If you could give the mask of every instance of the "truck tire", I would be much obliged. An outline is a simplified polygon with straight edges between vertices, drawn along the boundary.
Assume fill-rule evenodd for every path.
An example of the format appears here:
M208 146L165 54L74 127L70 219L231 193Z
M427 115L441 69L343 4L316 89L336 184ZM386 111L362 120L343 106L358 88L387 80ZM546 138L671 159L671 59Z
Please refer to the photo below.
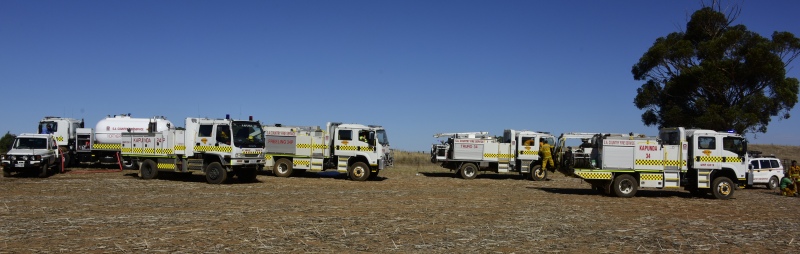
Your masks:
M617 197L628 198L633 197L636 193L638 189L638 182L634 176L627 174L621 174L616 176L612 184L613 192Z
M207 182L211 184L220 184L226 181L228 177L228 173L226 169L218 162L214 162L209 164L206 170L205 174Z
M476 178L476 177L478 173L478 167L473 163L465 163L459 168L459 172L462 178L465 179L470 180Z
M238 178L239 182L246 183L251 183L256 181L257 175L256 169L241 169L237 170L236 174Z
M532 162L530 169L530 179L533 181L543 181L547 179L548 172L547 171L542 169L540 165L533 165L533 163Z
M140 166L140 177L143 179L155 179L158 175L158 170L157 166L155 162L149 159L146 159Z
M73 161L69 153L67 152L68 153L63 153L63 157L62 155L63 161L63 165L68 166L72 166Z
M727 177L720 176L714 179L712 183L712 193L715 198L724 200L729 198L733 196L735 186L733 182Z
M56 165L54 165L55 173L56 174L63 173L65 168L64 157L60 158L56 161Z
M293 171L293 166L292 162L288 159L284 158L282 158L277 161L273 167L273 172L275 176L282 177L288 177L292 175Z
M351 165L348 171L348 173L351 179L355 181L364 181L368 179L369 179L370 173L370 169L365 163L361 162L356 162Z
M39 173L38 177L43 178L47 177L49 172L49 168L48 165L44 164L42 164L40 169L40 173Z
M774 177L771 177L767 184L767 188L773 190L778 189L779 185L779 181L777 177L776 176L772 176Z

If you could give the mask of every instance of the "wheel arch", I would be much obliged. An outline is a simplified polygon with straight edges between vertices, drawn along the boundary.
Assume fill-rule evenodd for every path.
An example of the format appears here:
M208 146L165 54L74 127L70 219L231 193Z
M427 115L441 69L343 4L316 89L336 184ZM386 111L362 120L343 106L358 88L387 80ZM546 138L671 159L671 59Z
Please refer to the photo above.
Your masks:
M737 176L734 170L730 168L723 168L718 170L714 170L711 175L711 179L710 180L712 181L719 177L725 177L729 178L732 182L738 186L742 184L738 177ZM746 184L746 181L743 183Z

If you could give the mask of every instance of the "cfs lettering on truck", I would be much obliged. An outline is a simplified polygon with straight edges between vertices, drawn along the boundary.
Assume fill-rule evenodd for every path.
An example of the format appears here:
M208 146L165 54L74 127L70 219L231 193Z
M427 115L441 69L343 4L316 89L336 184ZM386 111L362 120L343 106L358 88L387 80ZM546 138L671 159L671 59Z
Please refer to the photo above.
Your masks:
M383 127L375 125L349 124L334 122L327 122L325 130L319 127L303 126L284 126L280 124L263 126L266 136L265 170L271 170L276 177L287 177L307 171L324 171L330 169L347 174L351 180L360 181L377 178L380 171L393 165L393 155L386 131Z
M554 144L554 137L547 132L521 131L506 128L502 140L498 140L487 132L475 132L443 133L435 134L433 138L446 138L437 144L433 144L431 148L431 162L438 164L442 167L454 171L464 179L475 179L480 171L486 171L498 173L516 172L532 180L538 181L547 179L547 168L542 168L541 141L545 141L550 145ZM556 167L552 166L548 169L554 171Z
M46 177L52 173L57 173L62 171L62 167L61 152L59 152L59 147L53 134L21 134L15 138L10 150L0 158L2 164L4 177L9 177L14 172L18 172L23 173L28 172L37 173L39 177Z
M202 172L205 176L208 183L218 184L227 182L235 176L242 182L251 182L256 180L257 172L264 164L264 153L265 141L262 126L259 121L253 121L252 116L247 120L233 120L227 114L225 119L191 118L185 118L185 128L178 128L168 125L166 130L141 133L129 132L121 133L121 152L123 157L129 158L137 163L141 179L155 179L161 171L191 174L193 172Z
M47 116L39 122L38 133L43 134L52 134L63 153L66 166L109 164L121 164L126 169L134 169L138 163L129 157L120 156L121 142L122 133L137 133L158 132L166 130L173 124L163 116L157 116L149 118L134 118L129 114L110 115L98 121L94 128L84 128L84 121L77 119Z
M682 187L697 196L704 196L710 193L717 199L730 199L738 187L743 187L753 175L748 172L747 142L742 136L733 133L679 127L661 129L658 137L635 134L564 133L559 138L555 156L559 171L569 176L580 178L591 185L597 191L622 197L633 197L639 188L669 189ZM581 140L580 145L574 146L568 145L570 140Z

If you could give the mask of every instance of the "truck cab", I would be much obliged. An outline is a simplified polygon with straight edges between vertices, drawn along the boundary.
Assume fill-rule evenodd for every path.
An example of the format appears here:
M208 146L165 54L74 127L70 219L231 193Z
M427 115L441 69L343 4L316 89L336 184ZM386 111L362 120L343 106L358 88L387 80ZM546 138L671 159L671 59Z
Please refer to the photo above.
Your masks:
M76 149L76 130L84 127L84 121L78 119L57 117L51 116L47 116L39 121L37 133L40 134L52 134L54 139L63 152L66 165L71 165L76 157L74 152Z
M11 172L24 172L29 171L38 173L39 177L45 177L52 173L60 171L61 167L61 157L59 153L58 146L53 134L21 134L15 138L10 151L5 155L2 156L3 175L6 177L11 176Z
M662 128L658 136L665 151L665 161L675 162L666 166L666 170L678 170L686 175L686 189L695 194L713 193L716 198L725 199L732 196L734 189L740 186L744 187L749 179L753 179L748 170L749 157L747 153L747 142L745 138L734 133L700 129L685 129L681 127L675 128Z

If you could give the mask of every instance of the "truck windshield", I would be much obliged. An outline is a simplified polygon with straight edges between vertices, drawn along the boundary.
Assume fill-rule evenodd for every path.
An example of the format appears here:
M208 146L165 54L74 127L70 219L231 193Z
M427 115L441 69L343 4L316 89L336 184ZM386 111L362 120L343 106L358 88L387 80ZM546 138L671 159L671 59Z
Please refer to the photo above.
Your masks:
M47 139L41 138L17 138L14 144L13 148L16 149L47 149Z
M40 122L38 130L39 130L39 134L48 134L55 133L57 130L57 123L53 121L44 121Z
M378 130L376 135L379 143L384 146L388 146L389 144L388 137L385 130Z
M244 121L235 121L232 126L233 140L234 146L244 148L264 148L264 135L263 130L261 126L258 122Z

